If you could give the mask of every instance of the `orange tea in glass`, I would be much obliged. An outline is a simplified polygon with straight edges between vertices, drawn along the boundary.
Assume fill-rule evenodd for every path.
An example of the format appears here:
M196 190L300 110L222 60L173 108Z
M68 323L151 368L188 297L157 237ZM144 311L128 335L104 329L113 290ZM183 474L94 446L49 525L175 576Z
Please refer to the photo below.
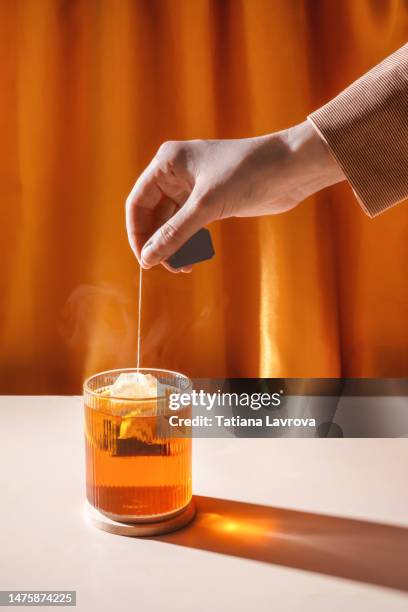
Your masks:
M192 446L191 434L175 430L169 423L170 416L169 399L171 393L190 393L191 381L184 375L169 371L140 368L108 371L97 374L88 379L84 385L86 455L86 488L88 502L101 513L115 521L131 522L159 521L176 515L189 505L192 494L192 478L191 474ZM186 407L179 416L190 416L191 407Z

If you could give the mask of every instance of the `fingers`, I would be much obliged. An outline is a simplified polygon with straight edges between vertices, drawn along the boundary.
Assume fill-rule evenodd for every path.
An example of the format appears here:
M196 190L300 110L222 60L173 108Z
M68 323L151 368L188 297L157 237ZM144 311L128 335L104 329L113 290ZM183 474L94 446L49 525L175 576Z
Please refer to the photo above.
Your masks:
M163 142L156 155L136 182L126 201L126 224L129 243L140 264L143 265L141 258L141 250L146 242L158 228L166 222L187 199L192 190L191 181L186 179L185 170L185 160L186 142Z
M154 213L155 207L161 202L162 194L155 178L155 172L157 168L157 161L155 158L149 165L136 182L126 201L126 224L128 239L132 250L141 264L141 251L143 246L154 230L152 227L154 219Z
M166 261L174 253L195 233L205 225L207 221L203 215L204 208L198 204L198 198L193 186L194 182L186 174L186 142L169 142L161 146L156 156L136 182L126 202L126 226L130 245L142 268L149 268L160 263L171 272L191 272L190 265L175 271Z
M206 223L201 209L194 200L194 191L183 207L178 210L174 215L157 230L144 246L141 253L141 257L142 265L150 267L166 261L172 255L194 234Z

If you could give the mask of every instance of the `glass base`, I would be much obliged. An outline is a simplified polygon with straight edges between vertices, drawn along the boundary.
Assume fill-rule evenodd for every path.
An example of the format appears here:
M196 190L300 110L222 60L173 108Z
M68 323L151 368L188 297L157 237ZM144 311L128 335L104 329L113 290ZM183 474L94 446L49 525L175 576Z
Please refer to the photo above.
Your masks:
M108 512L99 508L94 508L99 512L113 521L123 523L153 523L158 522L172 518L180 514L185 511L188 506L189 505L176 509L175 511L161 514L149 515L139 515L141 516L116 514ZM92 504L90 504L93 508Z
M119 521L110 517L116 515L108 515L99 511L86 501L85 508L85 515L90 524L99 529L118 535L138 537L154 536L178 530L185 526L194 519L196 511L194 502L192 499L189 504L184 508L175 513L164 515L162 518L158 517L148 519L144 518L140 519L136 522L134 518L130 521L126 521L126 517L121 516Z

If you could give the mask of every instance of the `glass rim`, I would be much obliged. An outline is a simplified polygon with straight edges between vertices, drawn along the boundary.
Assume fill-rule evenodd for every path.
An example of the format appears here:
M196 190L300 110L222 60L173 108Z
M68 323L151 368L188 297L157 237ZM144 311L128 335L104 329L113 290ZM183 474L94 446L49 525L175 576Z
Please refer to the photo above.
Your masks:
M192 382L190 378L184 374L176 371L159 368L150 368L144 367L142 368L130 367L128 368L120 368L107 370L96 373L86 378L83 384L83 392L99 398L100 399L133 402L152 402L157 400L166 398L166 395L158 395L154 397L138 398L130 398L114 396L104 396L90 388L89 384L91 380L98 376L120 372L124 373L129 372L155 372L176 375L188 382L188 387L192 388Z

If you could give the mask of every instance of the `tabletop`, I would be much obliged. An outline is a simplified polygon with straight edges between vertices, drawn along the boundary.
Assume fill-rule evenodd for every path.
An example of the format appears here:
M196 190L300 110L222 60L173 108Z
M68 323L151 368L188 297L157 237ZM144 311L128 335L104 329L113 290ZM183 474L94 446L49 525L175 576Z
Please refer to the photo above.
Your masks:
M180 612L271 610L298 611L404 611L408 609L408 439L279 439L194 439L193 466L193 486L198 512L193 524L175 533L151 538L128 538L99 531L88 524L84 516L84 466L82 405L79 397L25 396L0 397L1 432L0 457L1 516L0 537L0 590L76 590L78 610L92 612L140 610L146 612L169 610Z

